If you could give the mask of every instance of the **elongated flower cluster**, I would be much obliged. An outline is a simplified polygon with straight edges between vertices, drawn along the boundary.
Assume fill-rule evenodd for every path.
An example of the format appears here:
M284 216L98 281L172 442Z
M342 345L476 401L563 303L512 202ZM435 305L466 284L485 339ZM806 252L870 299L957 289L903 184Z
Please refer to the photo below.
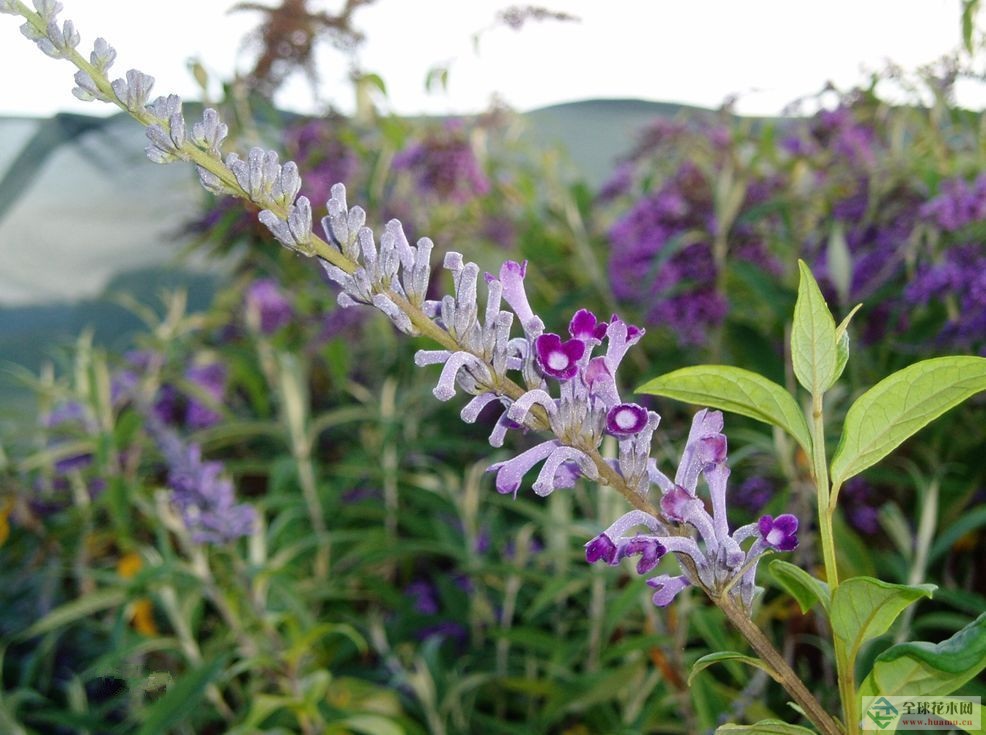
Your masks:
M73 50L79 40L68 22L59 28L55 17L62 6L52 0L34 0L38 13L32 14L17 0L0 0L0 9L27 17L30 37L48 53L52 47L78 66L78 96L112 102L127 110L147 128L149 159L162 164L183 159L196 165L204 188L215 193L233 193L262 207L259 218L283 245L307 256L317 256L329 278L339 286L339 306L371 305L383 312L401 332L433 337L443 349L418 351L415 364L443 366L434 393L439 400L450 400L459 389L473 396L460 413L465 422L475 422L484 408L497 404L503 409L490 435L490 445L501 447L509 431L549 431L553 437L491 467L499 493L517 494L528 472L541 465L532 487L539 496L572 486L579 477L614 485L637 508L587 544L587 560L614 563L627 556L639 557L637 571L647 574L668 552L679 556L684 574L653 577L656 604L667 604L685 585L698 585L716 599L727 593L738 595L747 608L753 603L756 562L769 550L791 550L796 544L797 521L793 516L765 517L730 534L726 521L726 446L721 413L704 411L697 415L674 482L660 472L650 454L651 441L660 419L656 413L620 397L615 376L627 352L645 333L614 315L607 322L584 308L572 316L566 334L550 333L531 307L525 289L526 264L507 260L496 274L485 273L486 305L479 306L480 268L453 251L446 254L443 267L452 275L453 292L438 300L430 299L432 241L424 237L411 246L398 219L389 221L378 239L359 206L349 208L343 184L333 184L321 223L325 240L313 233L310 200L300 195L301 179L294 162L280 163L276 153L255 147L245 158L220 152L227 128L214 110L205 109L201 121L187 126L179 97L172 95L147 102L153 78L135 70L110 83L105 74L116 55L106 42L98 39L88 63ZM223 478L221 464L202 461L200 448L186 445L172 432L149 416L149 426L169 466L168 480L175 504L196 541L224 541L250 532L254 509L234 501L231 482ZM607 434L617 439L618 456L605 459L600 452ZM700 476L710 488L712 515L696 493ZM655 506L649 497L655 484L661 496ZM523 335L510 335L516 319ZM648 533L628 535L636 527ZM753 538L746 552L740 546Z
M792 551L797 545L798 520L792 515L762 516L759 520L730 532L727 521L727 482L730 471L726 463L727 441L722 431L723 419L721 412L705 410L696 413L674 481L667 477L653 463L648 466L650 480L659 487L661 518L638 510L623 515L604 532L586 544L586 559L590 562L603 561L614 566L626 557L639 557L636 567L637 574L646 574L655 568L662 557L670 552L687 558L697 578L692 578L689 571L677 576L661 574L647 580L654 589L653 602L661 607L669 604L679 592L691 584L699 584L712 595L732 594L749 610L756 594L755 577L758 561L769 551ZM701 477L709 489L712 510L711 515L696 491ZM681 528L694 529L695 535L681 535ZM754 540L745 551L741 546L750 539ZM630 533L634 529L644 529L643 533Z

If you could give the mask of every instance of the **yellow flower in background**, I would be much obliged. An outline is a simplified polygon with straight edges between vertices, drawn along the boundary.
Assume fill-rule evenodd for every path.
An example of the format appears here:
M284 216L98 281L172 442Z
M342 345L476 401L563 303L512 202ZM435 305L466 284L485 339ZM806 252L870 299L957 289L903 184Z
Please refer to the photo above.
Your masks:
M130 552L121 557L117 564L117 571L120 577L124 579L132 579L142 567L142 558L135 552Z
M10 531L9 518L14 506L13 499L7 498L0 502L0 546L3 545L9 536Z
M130 621L135 630L141 634L149 637L158 635L158 630L154 621L153 604L149 598L139 598L132 603ZM117 572L122 579L131 579L142 569L142 560L138 553L131 552L120 558L117 564Z

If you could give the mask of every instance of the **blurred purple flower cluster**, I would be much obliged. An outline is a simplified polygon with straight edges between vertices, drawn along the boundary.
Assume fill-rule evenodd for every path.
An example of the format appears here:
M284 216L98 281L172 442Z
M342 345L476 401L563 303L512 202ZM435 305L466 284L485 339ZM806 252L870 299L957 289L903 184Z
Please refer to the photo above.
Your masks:
M227 370L223 363L212 361L189 364L185 371L181 387L171 383L164 383L158 390L153 407L155 417L164 424L191 429L204 429L218 424L223 418L218 409L222 404L227 389Z
M148 431L157 444L167 466L167 484L171 491L171 502L180 515L185 526L194 542L206 544L222 544L250 534L256 521L256 510L247 503L236 503L232 482L224 474L224 466L218 461L203 461L201 446L183 442L176 433L159 422L152 415L147 418Z
M475 154L466 129L460 122L449 122L441 130L430 132L398 153L393 160L393 167L399 171L407 171L413 178L419 195L452 203L463 204L489 192L490 184ZM345 178L337 178L332 181L345 181Z
M654 191L641 197L609 229L610 254L609 273L614 295L624 302L646 305L645 320L648 324L665 326L673 330L681 344L699 345L705 341L708 330L718 325L726 315L729 305L720 281L726 261L717 262L714 245L720 224L717 220L714 202L714 179L692 162L685 161ZM730 227L729 239L732 257L755 264L770 273L778 273L779 265L770 254L757 226L751 223L737 222ZM776 186L765 178L746 188L743 207L751 208L762 204L770 198ZM618 178L610 183L609 187L624 186L629 174L625 167L618 171Z
M981 230L986 219L986 173L972 179L947 175L938 184L924 172L908 168L917 157L902 158L898 149L910 139L891 140L893 132L871 98L856 93L845 96L834 109L823 109L807 119L781 122L766 135L704 118L661 120L644 130L637 146L600 191L600 202L621 202L623 208L609 229L610 281L615 297L642 310L646 324L670 327L681 344L702 345L708 331L722 322L730 308L730 283L723 272L741 262L753 263L760 272L779 279L786 274L776 258L786 248L785 263L808 260L828 299L845 307L864 300L871 315L861 333L862 342L873 343L888 337L905 338L919 308L937 302L947 305L938 348L983 351L986 322L982 278L986 252ZM717 220L727 193L724 181L742 194L734 217L723 223Z
M325 118L307 119L286 128L283 134L284 147L287 156L298 164L303 183L302 192L310 201L321 204L329 200L331 183L337 181L357 181L361 163L359 156L351 144L340 135L340 131L349 130L346 119L336 116L330 116Z

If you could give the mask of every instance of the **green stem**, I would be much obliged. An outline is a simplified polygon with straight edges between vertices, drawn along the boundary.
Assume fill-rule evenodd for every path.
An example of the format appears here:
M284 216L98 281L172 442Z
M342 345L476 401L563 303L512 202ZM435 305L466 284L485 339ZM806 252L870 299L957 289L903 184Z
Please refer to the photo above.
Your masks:
M806 716L818 729L822 735L843 735L844 730L826 711L789 665L779 651L773 646L760 629L727 593L716 601L726 617L746 639L757 654L773 671L775 678L784 688L801 708Z
M819 532L827 583L833 591L838 587L839 581L834 545L832 522L834 509L830 505L829 482L825 444L823 398L820 393L812 396L811 426L812 444L813 477L816 485Z
M833 532L834 500L836 496L830 493L824 430L824 405L822 393L815 393L812 397L811 424L813 476L816 485L819 532L827 584L832 592L839 586L839 579ZM859 717L857 711L855 682L851 664L842 645L837 638L833 642L835 653L838 685L847 732L851 735L858 733Z

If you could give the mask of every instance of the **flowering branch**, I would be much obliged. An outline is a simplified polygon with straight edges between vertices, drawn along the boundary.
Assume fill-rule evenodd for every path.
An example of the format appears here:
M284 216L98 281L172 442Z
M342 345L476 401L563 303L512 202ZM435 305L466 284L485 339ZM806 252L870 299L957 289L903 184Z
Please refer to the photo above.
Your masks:
M340 287L339 306L369 305L381 310L402 333L428 336L443 349L417 351L415 364L443 366L433 395L446 402L460 389L474 396L461 411L462 420L475 423L484 407L498 403L503 410L490 435L490 445L502 446L508 431L546 431L554 437L491 467L498 493L517 494L527 473L541 464L533 489L539 496L572 486L580 476L615 488L634 508L586 544L586 560L614 565L635 556L638 574L650 573L666 554L673 554L681 564L681 575L661 574L649 579L655 605L666 606L686 587L698 586L725 612L824 734L836 735L840 730L748 617L757 593L755 575L759 560L772 551L790 551L797 546L798 520L792 515L768 516L730 532L726 516L727 445L721 412L704 410L696 414L674 479L662 473L650 455L652 437L661 417L637 404L621 401L615 377L623 358L645 333L615 316L605 322L584 308L571 317L567 337L549 332L531 308L524 287L526 264L507 260L497 274L483 273L488 298L482 311L477 302L481 269L450 251L442 264L452 276L454 291L440 300L429 299L431 240L423 238L411 246L398 219L389 221L378 241L361 207L348 207L344 185L334 184L321 222L324 239L312 231L312 204L300 193L301 179L294 162L280 163L276 152L253 148L245 159L232 152L222 159L221 146L229 130L213 109L205 109L201 120L189 126L183 116L181 99L174 94L148 101L153 78L134 69L112 82L107 75L116 53L103 39L97 39L88 61L74 49L80 41L71 22L56 23L61 4L52 0L34 0L35 13L18 0L0 0L0 12L19 14L27 20L21 31L48 55L69 60L77 67L75 95L115 104L146 127L148 157L157 164L183 160L195 164L202 184L210 192L236 195L261 207L259 219L285 248L318 260L330 279ZM606 435L617 439L618 457L606 458L600 450ZM702 479L711 497L711 514L697 493ZM510 337L514 321L519 321L524 336ZM661 493L656 502L649 498L654 485Z

